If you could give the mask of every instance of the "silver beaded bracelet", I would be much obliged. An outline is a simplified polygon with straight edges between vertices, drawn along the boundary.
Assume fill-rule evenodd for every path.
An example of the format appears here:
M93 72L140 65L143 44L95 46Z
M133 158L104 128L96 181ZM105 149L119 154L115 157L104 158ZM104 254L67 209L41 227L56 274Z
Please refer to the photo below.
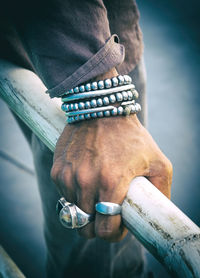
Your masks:
M101 80L96 82L96 81L82 85L76 87L66 92L64 95L74 94L81 93L98 90L107 89L114 87L131 84L132 80L132 79L130 76L126 75L119 75L119 76L109 79Z
M112 94L118 92L130 90L134 89L136 87L132 84L128 85L126 85L118 87L108 89L98 90L97 90L93 92L89 92L77 94L69 95L71 96L62 97L62 101L64 102L68 102L81 99L86 99L101 96Z
M68 103L64 102L61 107L62 110L66 112L79 110L92 108L99 107L103 106L104 104L106 106L110 104L114 104L118 102L129 100L130 102L133 98L137 99L139 95L137 91L135 89L133 90L118 92L115 94L107 95L109 96L100 97L96 99L94 98L90 100L88 100L84 102L80 102Z
M141 111L141 107L139 103L135 103L135 99L137 99L139 95L135 89L135 85L131 84L132 79L127 75L121 76L110 78L112 79L101 80L97 82L87 83L86 85L82 85L71 90L62 96L62 103L61 109L66 112L67 120L68 123L74 123L80 121L92 119L105 117L125 115L126 116ZM119 103L118 107L114 107L114 104Z
M82 111L78 111L74 112L66 113L68 117L67 121L69 124L85 120L93 119L98 118L114 116L119 116L123 115L127 116L131 114L135 114L141 111L141 107L139 103L132 104L122 103L119 107L115 107L113 106L98 108L90 109ZM85 111L87 113L81 113ZM105 111L104 108L107 108ZM100 110L101 108L101 112Z

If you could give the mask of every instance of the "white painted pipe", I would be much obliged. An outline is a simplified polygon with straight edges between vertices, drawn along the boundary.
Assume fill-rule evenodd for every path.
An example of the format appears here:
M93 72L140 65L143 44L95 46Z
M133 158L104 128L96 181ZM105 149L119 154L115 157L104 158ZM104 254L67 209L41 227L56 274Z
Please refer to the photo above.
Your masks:
M0 245L0 277L3 278L25 278L25 277L22 272L21 272L17 266L5 251Z
M168 270L174 277L187 278L200 278L200 229L169 200L146 179L143 177L138 177L131 182L129 191L123 204L122 213L123 221L128 228L138 239ZM53 152L56 143L65 125L65 116L60 107L61 103L59 99L51 99L45 93L46 88L38 77L30 71L18 67L4 61L0 61L0 95L8 105L32 130Z

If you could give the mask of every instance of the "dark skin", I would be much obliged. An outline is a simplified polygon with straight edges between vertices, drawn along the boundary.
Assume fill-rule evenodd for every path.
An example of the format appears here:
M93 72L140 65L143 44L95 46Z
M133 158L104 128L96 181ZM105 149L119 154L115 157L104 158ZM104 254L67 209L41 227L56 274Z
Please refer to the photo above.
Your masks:
M52 178L56 184L61 195L65 197L67 201L74 203L84 211L88 213L95 213L95 204L100 201L106 201L121 204L126 196L131 180L138 176L145 176L164 194L170 199L170 195L172 178L172 167L171 163L161 151L149 133L140 123L136 115L132 115L127 117L122 116L98 119L87 121L66 126L58 141L54 155L54 161L51 173ZM122 224L121 215L111 216L106 216L96 213L95 221L80 229L79 233L86 238L99 237L109 241L118 241L124 238L127 233L127 229ZM118 73L113 69L109 72L96 78L98 80L112 77Z

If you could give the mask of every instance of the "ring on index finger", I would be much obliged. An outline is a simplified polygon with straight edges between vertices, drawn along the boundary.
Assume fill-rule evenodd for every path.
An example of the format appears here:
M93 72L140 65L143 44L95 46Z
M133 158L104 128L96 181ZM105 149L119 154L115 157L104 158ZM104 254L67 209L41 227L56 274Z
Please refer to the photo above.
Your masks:
M63 197L59 199L56 206L56 210L59 216L59 219L62 225L68 229L81 228L85 226L94 220L94 215L92 214L88 214L83 211L78 207L74 204L67 202L64 197Z
M122 208L122 206L118 204L110 202L98 202L95 207L97 212L104 215L116 215L121 214Z

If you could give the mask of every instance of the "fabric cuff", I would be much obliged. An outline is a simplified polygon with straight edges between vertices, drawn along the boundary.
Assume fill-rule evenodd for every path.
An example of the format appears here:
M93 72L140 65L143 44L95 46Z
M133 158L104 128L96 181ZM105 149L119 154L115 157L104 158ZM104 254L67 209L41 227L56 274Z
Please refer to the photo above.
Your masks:
M110 38L101 49L84 64L80 67L71 75L54 87L48 90L47 91L51 98L55 97L59 97L63 95L67 91L97 76L107 72L112 68L117 66L121 64L124 60L125 56L125 51L124 46L119 43L119 39L117 35L112 35Z

